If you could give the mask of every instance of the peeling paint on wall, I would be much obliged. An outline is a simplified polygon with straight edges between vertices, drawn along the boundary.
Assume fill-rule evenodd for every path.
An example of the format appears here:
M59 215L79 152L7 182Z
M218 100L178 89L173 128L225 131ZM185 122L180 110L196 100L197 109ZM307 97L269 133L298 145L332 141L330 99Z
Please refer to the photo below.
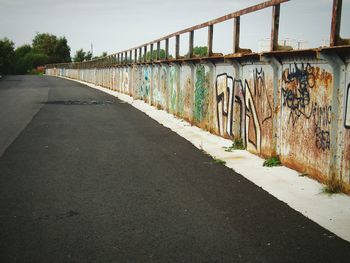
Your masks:
M128 95L129 91L129 73L127 68L125 68L124 70L123 68L122 75L122 91L123 93L127 93Z
M303 63L288 63L284 67L281 84L282 99L281 116L281 155L285 158L289 165L298 169L303 169L311 172L320 178L323 173L329 169L330 161L331 134L332 112L332 108L333 80L331 72L331 67L327 65L320 66L311 62Z
M175 113L177 112L177 104L176 106L177 98L177 89L178 75L178 71L176 66L172 66L170 67L169 78L169 108L170 112Z
M195 67L191 64L183 64L180 69L180 82L178 98L178 107L177 111L179 116L184 118L188 120L190 120L194 117L192 116L193 112L193 94L194 90L193 81L193 67Z
M168 109L167 96L168 95L167 90L167 80L168 82L167 71L168 70L167 68L163 66L160 71L160 85L161 101L161 105L164 109Z
M155 66L152 71L152 102L153 102L155 106L162 105L162 100L161 91L159 83L159 67L157 66Z

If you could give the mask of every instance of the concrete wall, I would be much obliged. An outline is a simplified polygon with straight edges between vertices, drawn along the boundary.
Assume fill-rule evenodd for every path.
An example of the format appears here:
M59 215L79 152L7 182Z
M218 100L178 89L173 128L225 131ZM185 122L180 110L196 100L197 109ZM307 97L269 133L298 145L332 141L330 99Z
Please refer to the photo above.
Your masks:
M242 139L248 151L264 157L279 155L283 164L322 181L336 177L346 184L350 185L350 57L341 57L335 54L305 54L300 51L277 57L271 54L264 56L248 56L236 59L181 61L158 63L141 63L105 68L82 69L66 68L55 68L47 69L47 74L63 76L92 83L127 94L163 109L215 134L235 140Z

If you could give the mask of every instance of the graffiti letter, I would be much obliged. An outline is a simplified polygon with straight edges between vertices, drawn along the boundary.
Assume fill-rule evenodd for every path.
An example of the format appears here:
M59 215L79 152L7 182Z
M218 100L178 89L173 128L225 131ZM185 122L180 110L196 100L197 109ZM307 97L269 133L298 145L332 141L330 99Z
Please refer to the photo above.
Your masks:
M345 128L350 129L350 84L348 84L346 100L345 109Z

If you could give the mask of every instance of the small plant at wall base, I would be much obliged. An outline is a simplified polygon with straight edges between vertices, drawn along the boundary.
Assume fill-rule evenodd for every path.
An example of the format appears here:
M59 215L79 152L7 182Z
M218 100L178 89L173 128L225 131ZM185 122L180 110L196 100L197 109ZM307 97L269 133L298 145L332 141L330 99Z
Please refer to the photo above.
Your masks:
M214 161L219 164L225 165L226 163L226 161L219 159L218 159L214 157L213 156Z
M341 180L335 178L335 176L334 176L326 181L326 185L323 189L323 192L329 194L334 194L338 193L345 192L346 189L345 188Z
M271 157L264 161L263 166L268 167L270 167L281 166L282 164L278 156L274 156L272 157Z
M236 141L235 139L230 147L222 147L224 148L226 152L232 152L234 150L245 150L245 147L242 139L237 139Z
M199 146L199 147L202 152L209 157L213 158L214 161L219 164L225 165L226 163L226 161L219 159L211 155L202 148L202 145Z

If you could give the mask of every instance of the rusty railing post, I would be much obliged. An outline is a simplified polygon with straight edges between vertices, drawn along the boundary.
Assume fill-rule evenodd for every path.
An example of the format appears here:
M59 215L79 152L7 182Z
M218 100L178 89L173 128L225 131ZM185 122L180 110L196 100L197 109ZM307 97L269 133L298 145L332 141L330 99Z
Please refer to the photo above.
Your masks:
M150 44L150 62L153 62L153 44L154 43Z
M270 47L270 51L274 51L278 49L278 40L279 26L280 8L280 4L276 4L278 5L274 5L272 11L272 21L271 38Z
M207 54L209 57L212 56L213 52L213 25L209 25L208 28L208 54Z
M165 59L168 60L169 58L169 41L168 37L165 41Z
M139 51L139 63L143 62L142 61L142 49L140 46Z
M189 32L189 57L192 58L193 56L194 40L194 32L193 30Z
M233 36L233 53L235 53L239 52L240 46L239 48L240 42L240 16L234 18Z
M146 62L147 62L147 45L145 45L144 48L144 57L143 61Z
M160 41L157 42L157 47L156 60L160 60Z
M342 0L333 0L332 19L330 41L330 46L336 46L339 44L340 40L340 30L341 20L342 4Z
M180 35L176 35L175 51L175 58L178 59L180 55L179 52L180 54Z

